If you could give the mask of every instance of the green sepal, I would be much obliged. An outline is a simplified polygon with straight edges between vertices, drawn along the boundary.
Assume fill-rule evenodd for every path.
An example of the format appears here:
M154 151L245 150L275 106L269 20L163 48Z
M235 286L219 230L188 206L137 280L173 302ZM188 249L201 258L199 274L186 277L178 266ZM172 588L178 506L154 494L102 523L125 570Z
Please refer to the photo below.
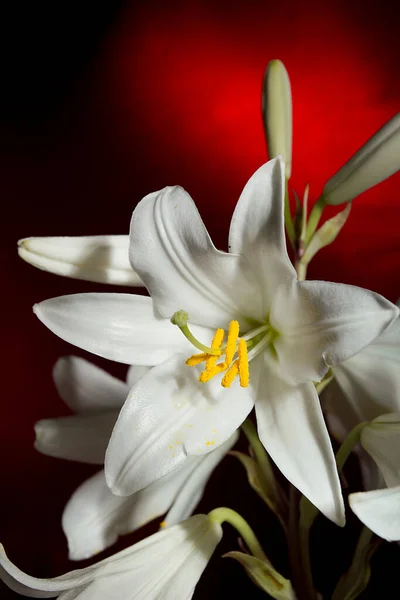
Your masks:
M222 556L229 557L238 561L244 568L250 579L260 588L276 600L297 600L290 581L277 572L269 561L261 560L253 556L237 551L231 551Z

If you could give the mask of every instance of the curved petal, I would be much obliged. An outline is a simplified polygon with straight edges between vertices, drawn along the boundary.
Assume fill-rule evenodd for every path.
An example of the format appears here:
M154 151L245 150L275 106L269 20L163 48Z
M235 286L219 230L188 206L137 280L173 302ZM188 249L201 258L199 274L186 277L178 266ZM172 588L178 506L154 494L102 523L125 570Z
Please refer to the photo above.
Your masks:
M309 380L320 381L329 368L337 365L357 354L392 324L399 314L399 309L380 295L354 286L318 281L302 281L289 287L281 286L276 294L271 312L271 324L280 334L275 343L276 348L285 377L293 383L299 383Z
M185 479L175 498L173 503L164 520L164 524L167 528L188 518L192 513L202 498L206 484L213 471L231 448L235 445L239 437L239 433L235 432L230 438L215 450L206 455L198 456L189 456L185 464L190 464L191 468L191 473ZM183 468L181 468L159 480L160 483L175 473L178 473Z
M89 558L115 543L119 536L132 532L154 519L164 514L172 504L180 488L201 459L195 458L187 461L179 468L131 496L122 497L112 494L106 484L103 470L83 483L74 493L65 507L62 520L63 529L68 541L69 555L70 560L80 560Z
M386 412L400 411L400 319L397 319L391 327L355 356L334 368L334 374L338 383L346 395L349 401L360 414L360 420L371 420Z
M82 600L108 600L114 597L117 589L119 598L133 598L132 589L136 600L158 600L161 596L166 600L174 600L178 598L190 599L196 584L222 536L222 526L212 522L206 515L196 515L183 523L157 533L126 549L90 567L73 571L62 576L50 579L41 579L28 576L17 568L7 557L2 546L0 546L0 576L11 589L32 597L51 597L60 593L59 599L72 600L78 597ZM119 584L116 589L116 578Z
M35 448L40 452L48 456L92 464L103 464L105 453L118 414L118 410L104 413L92 415L77 415L52 419L41 420L35 424L35 431L36 435Z
M198 383L198 370L185 366L185 356L178 355L154 368L133 387L121 412L115 427L106 453L105 468L107 484L116 495L129 495L141 489L179 466L186 460L187 454L204 454L213 450L226 441L240 425L252 408L253 402L249 389L240 388L234 384L231 389L222 388L216 378L207 384Z
M123 404L129 391L128 385L85 359L75 356L64 356L57 361L53 369L53 379L58 392L63 401L75 412L82 413L88 413L119 409Z
M354 493L349 495L349 503L352 510L363 523L377 535L388 541L400 541L400 486L386 489Z
M287 479L296 487L328 518L337 524L343 526L345 521L344 506L335 458L320 406L318 395L312 382L296 386L289 385L279 377L274 361L266 352L258 358L264 362L256 406L256 413L259 437L270 456Z
M42 270L72 278L95 282L139 287L144 285L139 277L131 268L128 255L129 237L124 235L113 235L109 236L51 237L36 237L26 238L18 241L18 252L20 257L30 264Z
M151 368L150 366L144 366L132 365L128 370L126 376L126 382L129 389L135 385L143 375L147 374Z
M243 326L245 317L261 318L259 288L244 257L218 251L213 244L191 197L181 187L167 187L160 191L148 195L141 201L133 212L130 231L130 259L134 269L139 273L151 295L157 308L164 317L170 317L178 310L185 310L189 315L190 322L209 326L226 328L230 320L237 319Z
M390 414L381 416L362 431L360 440L363 447L375 461L383 475L385 482L388 487L400 486L400 414Z
M259 281L263 296L263 312L264 316L269 312L274 294L279 285L288 283L296 279L296 273L287 254L284 225L284 202L285 168L282 159L278 158L265 163L250 179L243 190L232 217L229 238L229 248L231 252L237 253L245 256L248 260Z
M63 529L68 541L70 560L82 560L97 554L117 541L118 537L133 531L165 513L170 509L164 522L164 526L170 526L182 521L189 517L200 500L209 477L214 469L238 439L238 434L234 434L230 439L213 452L203 456L190 457L178 468L129 497L114 496L107 487L103 470L83 483L74 493L65 507L62 520Z
M54 333L66 341L97 355L126 364L153 365L165 360L178 351L185 350L192 351L192 346L176 326L172 325L168 319L160 318L155 314L151 298L144 296L125 294L105 294L92 293L70 295L49 299L35 305L33 309L38 318ZM206 328L193 328L195 335L208 341L212 336Z

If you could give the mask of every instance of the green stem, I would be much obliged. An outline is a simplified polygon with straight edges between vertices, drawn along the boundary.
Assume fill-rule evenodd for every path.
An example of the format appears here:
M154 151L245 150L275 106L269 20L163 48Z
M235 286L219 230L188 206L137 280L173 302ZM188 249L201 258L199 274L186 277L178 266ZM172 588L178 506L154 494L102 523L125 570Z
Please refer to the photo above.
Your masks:
M262 472L268 482L274 482L274 476L269 458L267 453L259 438L255 427L251 420L248 417L242 424L242 429L246 436L254 452L254 454ZM269 492L269 486L267 486L268 490Z
M323 211L326 205L325 201L323 196L321 196L314 205L310 213L307 225L305 244L307 246L314 234L316 230Z
M238 513L230 508L221 507L211 511L208 516L215 522L221 524L227 522L235 528L243 539L253 556L263 561L269 562L254 532L245 519Z
M312 576L309 549L309 541L310 529L318 514L318 510L306 497L302 496L300 503L300 517L299 528L300 552L307 582L307 586L312 586ZM336 455L336 461L339 474L340 473L346 461L355 445L359 442L362 430L370 423L364 421L352 429L340 447Z
M290 209L289 197L288 184L288 180L286 179L285 193L284 208L284 217L286 230L288 238L293 248L295 248L295 237L296 239L295 232L293 222Z
M339 473L340 473L346 461L349 456L355 445L359 442L361 433L366 426L369 425L369 422L362 422L352 429L340 447L336 455L336 461Z
M306 263L300 259L300 260L296 262L295 267L296 272L298 281L304 281L306 278L307 273L308 263Z

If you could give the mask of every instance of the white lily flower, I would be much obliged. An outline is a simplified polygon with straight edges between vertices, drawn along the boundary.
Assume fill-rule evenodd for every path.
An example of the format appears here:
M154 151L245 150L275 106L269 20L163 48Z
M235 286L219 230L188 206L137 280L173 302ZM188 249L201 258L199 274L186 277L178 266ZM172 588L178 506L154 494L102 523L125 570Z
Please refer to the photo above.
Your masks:
M285 476L329 518L338 523L344 523L344 508L335 460L313 381L320 381L329 369L354 355L386 329L398 315L398 309L379 295L355 287L325 282L298 282L286 250L283 217L284 193L284 167L281 160L275 159L261 167L248 182L240 198L232 219L228 254L214 247L191 198L181 187L166 188L143 199L132 214L130 260L151 294L151 298L125 294L81 294L46 300L34 308L37 315L51 330L64 339L101 356L129 364L152 364L157 365L132 388L114 429L106 456L106 475L108 484L116 495L127 495L142 488L182 464L188 456L204 454L224 443L241 424L255 403L259 436L268 452ZM205 348L206 370L199 383L199 367L189 368L185 363L192 342L196 347ZM189 313L190 330L181 322L182 333L170 324L170 318L182 308ZM227 345L219 349L214 338L213 349L198 342L210 344L217 327L216 338L229 329ZM223 360L214 369L215 356L220 353ZM191 357L188 364L195 364L198 358ZM231 386L236 371L239 376Z
M387 488L371 491L354 493L349 495L349 504L353 511L366 526L379 536L389 541L400 541L400 413L390 413L376 418L362 431L360 440L363 447L370 455L376 463L382 474Z
M82 560L100 552L117 541L118 536L132 532L154 519L168 512L163 522L164 527L173 525L189 517L201 499L206 484L212 472L239 438L236 431L224 444L208 455L191 457L179 468L129 497L120 498L112 494L106 484L103 470L91 477L78 487L68 502L63 513L62 524L68 543L70 560ZM72 416L40 421L35 427L37 437L35 446L42 453L56 457L88 463L103 464L105 452L111 432L129 390L150 368L133 366L128 370L127 383L122 382L82 358L71 356L58 359L53 371L53 376L58 392L67 405L78 414Z
M355 356L332 369L335 379L323 392L323 405L327 412L327 419L331 432L342 442L348 434L358 423L372 420L385 413L392 412L400 412L400 319L397 319L391 327ZM382 477L375 464L363 450L356 448L362 471L364 485L367 490L382 486Z
M8 587L16 592L29 597L46 598L58 596L59 600L107 600L114 597L120 600L157 600L188 600L192 597L197 583L222 536L222 527L206 515L196 515L182 523L153 535L126 549L90 567L69 572L64 575L50 579L41 579L29 576L17 568L8 558L0 544L0 577Z
M400 113L398 113L372 136L353 156L326 184L323 191L323 198L327 204L336 205L349 202L366 190L386 179L398 171L400 166Z
M53 237L32 237L18 240L18 253L21 258L30 264L42 270L67 277L95 282L138 287L143 285L140 279L130 266L128 257L129 237L122 235L105 236Z

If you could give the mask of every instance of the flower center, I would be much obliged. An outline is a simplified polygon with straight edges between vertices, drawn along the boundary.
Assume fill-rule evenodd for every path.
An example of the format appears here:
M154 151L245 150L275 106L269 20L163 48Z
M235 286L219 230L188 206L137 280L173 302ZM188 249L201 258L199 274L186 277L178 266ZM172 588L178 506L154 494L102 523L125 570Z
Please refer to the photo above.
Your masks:
M198 341L188 327L188 314L183 311L178 311L171 317L171 322L179 327L185 336L201 353L193 355L186 360L186 365L193 367L205 362L204 368L199 377L199 382L206 383L218 374L225 372L221 382L222 387L230 388L237 375L241 387L248 387L250 379L249 362L276 339L278 334L267 322L252 330L243 336L239 336L240 331L238 321L231 321L227 333L227 339L224 346L225 333L224 329L218 328L215 333L210 347L205 345ZM221 358L222 362L216 362Z

